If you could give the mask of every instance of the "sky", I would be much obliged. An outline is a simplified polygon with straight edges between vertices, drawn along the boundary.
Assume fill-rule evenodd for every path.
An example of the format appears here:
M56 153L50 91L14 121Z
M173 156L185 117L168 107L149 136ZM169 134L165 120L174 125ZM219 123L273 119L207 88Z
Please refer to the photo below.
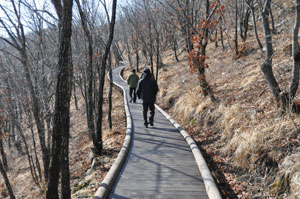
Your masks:
M1 7L2 5L3 9L1 9L0 7L0 18L5 22L7 27L12 27L12 23L9 23L8 17L7 15L16 23L16 17L13 11L13 7L11 1L12 0L1 0ZM23 2L28 2L31 6L38 10L40 10L43 8L43 4L45 6L47 11L52 12L50 13L55 14L54 11L53 7L50 1L48 0L26 0ZM25 9L24 3L23 5L22 3L20 11L22 20L22 24L24 24L24 26L28 26L28 25L27 21L31 22L30 21L26 16L30 16L29 15L28 9ZM3 27L3 26L0 22L0 35L3 36L7 36L7 34ZM16 3L17 9L18 7L18 3L17 5L18 0L14 0L14 2ZM6 14L5 15L5 11L8 13ZM46 1L46 5L45 3Z
M24 2L28 2L31 6L36 7L36 9L41 10L43 9L43 6L45 6L47 11L51 13L55 16L56 16L54 8L51 2L51 0L24 0ZM15 18L13 13L12 12L13 8L11 2L13 0L0 0L1 2L1 6L5 7L7 11L8 10L11 10L11 12L9 12L9 16L13 18ZM3 28L3 26L0 22L0 36L2 36L6 37L7 35L6 31ZM8 17L7 17L2 9L0 9L0 17L3 21L7 21ZM21 9L22 16L24 16L28 15L29 12L25 11L27 10L23 8L24 9ZM112 1L113 0L103 0L101 1L105 1L108 6L111 7ZM125 3L126 3L127 0L118 0L118 5ZM27 22L29 22L31 21L27 19L22 21L25 25L26 27ZM104 13L104 11L102 7L102 5L100 5L99 8L101 13ZM73 3L73 10L75 10L77 6L76 5L75 0ZM30 31L30 29L29 28L25 28L26 30L24 31ZM14 0L16 3L21 0ZM99 0L94 0L95 2L99 2ZM51 19L51 17L47 17L47 19ZM89 2L93 0L87 0ZM12 26L12 24L9 24L9 26ZM24 7L24 5L21 6ZM29 26L31 26L30 23ZM110 14L110 9L109 12Z

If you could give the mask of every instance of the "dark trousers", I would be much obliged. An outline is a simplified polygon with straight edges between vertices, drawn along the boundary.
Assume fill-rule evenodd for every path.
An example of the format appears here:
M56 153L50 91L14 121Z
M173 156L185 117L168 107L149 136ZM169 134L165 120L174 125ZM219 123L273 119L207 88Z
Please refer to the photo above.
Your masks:
M135 102L136 102L136 96L137 98L136 93L136 88L130 88L130 92L129 92L131 100L130 101L134 100L132 101Z
M145 124L147 123L148 125L147 115L148 109L150 109L150 113L149 122L152 123L154 122L155 108L154 104L144 104L143 102L143 115Z

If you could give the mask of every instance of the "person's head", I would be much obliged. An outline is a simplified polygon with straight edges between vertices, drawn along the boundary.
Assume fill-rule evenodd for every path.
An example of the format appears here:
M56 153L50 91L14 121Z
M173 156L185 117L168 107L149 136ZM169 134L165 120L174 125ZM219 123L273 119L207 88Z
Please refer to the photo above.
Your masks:
M147 75L151 74L150 73L150 69L146 67L144 70L144 73Z
M136 70L134 69L132 69L132 73L136 73Z

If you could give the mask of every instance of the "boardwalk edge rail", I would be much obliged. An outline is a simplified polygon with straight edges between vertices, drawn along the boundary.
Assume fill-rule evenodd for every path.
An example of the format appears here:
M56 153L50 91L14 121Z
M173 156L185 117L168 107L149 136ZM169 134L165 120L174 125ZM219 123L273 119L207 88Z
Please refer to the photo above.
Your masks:
M168 119L181 134L184 138L190 147L194 156L196 162L204 182L206 191L208 195L209 199L222 199L222 198L218 189L205 160L202 154L197 145L191 136L184 130L182 126L178 124L176 120L175 120L168 114L157 105L155 103L155 107Z
M132 121L129 109L127 97L125 89L120 85L114 82L114 84L118 86L123 92L126 117L127 125L126 136L122 147L115 161L103 180L100 185L94 196L94 199L103 199L107 198L118 175L128 154L130 148L132 135ZM157 105L155 103L155 106L174 126L179 131L186 141L190 147L194 156L196 162L199 170L203 179L205 186L209 199L222 199L220 193L212 176L204 158L197 145L194 141L192 137L184 130L182 126L178 124L176 120L175 120L168 114ZM122 74L125 67L125 63L120 72L120 77L124 80L121 74Z
M132 135L132 122L131 115L129 109L127 97L125 89L120 85L114 82L114 84L120 88L123 92L125 110L127 126L125 139L121 149L116 159L110 169L101 183L94 196L94 199L103 199L107 198L112 188L115 181L119 174L124 162L126 159L130 148ZM125 63L124 66L121 72L121 74L125 66Z

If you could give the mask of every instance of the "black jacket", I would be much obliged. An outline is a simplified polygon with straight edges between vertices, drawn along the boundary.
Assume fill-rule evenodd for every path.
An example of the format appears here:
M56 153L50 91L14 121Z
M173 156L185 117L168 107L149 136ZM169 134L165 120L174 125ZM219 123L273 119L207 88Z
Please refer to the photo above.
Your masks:
M151 73L147 74L139 80L137 88L137 95L139 99L142 99L144 104L154 104L156 100L156 95L158 91L158 87L157 83L151 74L149 74Z

